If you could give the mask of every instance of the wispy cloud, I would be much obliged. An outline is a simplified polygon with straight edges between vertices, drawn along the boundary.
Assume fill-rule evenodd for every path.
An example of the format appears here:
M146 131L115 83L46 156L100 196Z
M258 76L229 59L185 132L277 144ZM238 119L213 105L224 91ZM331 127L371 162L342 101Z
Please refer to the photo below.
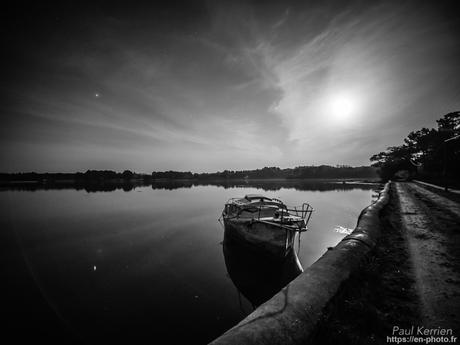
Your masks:
M292 47L288 52L284 49L278 49L276 43L267 42L263 61L274 74L282 96L270 109L279 115L288 131L288 138L301 154L307 152L312 160L323 163L346 157L346 162L365 163L366 155L380 147L370 145L366 151L352 157L354 150L353 139L358 137L365 141L378 135L388 135L387 142L394 142L407 134L407 126L395 130L394 121L401 121L401 117L411 117L412 106L417 102L419 124L432 120L435 115L424 111L422 95L438 93L439 89L447 89L442 78L446 77L438 54L453 48L453 39L433 16L424 12L414 12L412 7L389 5L373 6L356 16L355 9L351 7L333 17L327 26L311 38ZM352 118L345 123L336 123L328 105L335 94L346 92L354 97L359 106ZM303 157L293 154L290 158L292 162L300 161ZM412 130L416 126L413 119L409 122Z
M61 170L76 170L89 157L84 168L92 168L98 157L106 164L109 157L117 161L110 167L125 167L130 164L137 170L163 169L208 170L259 167L265 165L289 166L324 163L366 164L369 156L404 137L409 130L431 125L442 113L459 107L460 83L456 79L459 55L458 38L434 5L426 7L410 2L399 4L393 2L330 4L269 4L261 6L243 2L225 3L210 2L204 7L196 18L174 13L173 28L166 19L133 11L128 14L84 16L85 20L75 28L53 33L41 48L31 52L32 67L23 67L30 77L16 80L8 85L9 102L1 108L4 118L0 154L5 157L3 169L21 170L34 168L31 156L43 156L41 169L47 170L53 161L63 162ZM345 94L356 103L352 114L343 122L330 110L335 96ZM29 152L16 151L13 144L27 146Z

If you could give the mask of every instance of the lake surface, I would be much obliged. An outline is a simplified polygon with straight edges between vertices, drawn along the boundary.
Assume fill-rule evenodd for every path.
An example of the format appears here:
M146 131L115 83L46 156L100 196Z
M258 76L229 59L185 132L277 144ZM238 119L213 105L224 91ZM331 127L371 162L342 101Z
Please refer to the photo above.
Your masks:
M254 303L246 298L236 287L227 269L223 248L224 230L218 219L226 199L252 193L262 193L270 197L276 197L293 206L308 202L315 208L307 233L302 234L298 255L304 269L317 260L329 247L337 244L346 234L346 230L354 228L360 211L374 200L376 185L306 182L247 183L227 185L201 185L159 184L128 190L118 189L108 192L91 192L71 189L26 191L4 190L0 192L2 246L5 270L10 283L17 290L8 292L11 299L19 298L21 289L30 297L32 288L43 298L45 306L64 323L72 337L83 343L175 343L205 344L237 323L253 310ZM28 302L9 309L17 313L28 313ZM12 315L12 322L27 322L30 318Z

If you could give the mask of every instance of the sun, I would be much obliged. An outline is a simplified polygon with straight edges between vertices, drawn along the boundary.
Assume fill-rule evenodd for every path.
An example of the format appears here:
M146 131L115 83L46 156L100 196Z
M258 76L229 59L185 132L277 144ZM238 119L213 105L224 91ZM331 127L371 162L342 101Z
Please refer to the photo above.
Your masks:
M352 118L357 112L359 104L357 97L351 94L343 92L344 93L339 93L332 96L330 98L328 101L328 111L334 120L342 122L351 121Z

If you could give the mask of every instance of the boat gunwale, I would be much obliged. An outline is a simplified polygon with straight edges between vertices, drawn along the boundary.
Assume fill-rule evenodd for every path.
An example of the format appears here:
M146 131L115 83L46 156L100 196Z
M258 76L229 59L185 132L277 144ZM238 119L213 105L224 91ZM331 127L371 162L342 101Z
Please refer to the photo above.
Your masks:
M252 200L246 196L243 198L230 198L225 204L224 209L222 212L222 217L227 220L233 220L235 219L252 222L258 221L263 223L264 221L271 225L280 227L290 231L295 231L304 232L308 230L308 223L314 210L310 204L304 202L301 206L290 208L280 200L276 198L270 198L260 195ZM266 210L275 207L281 211L281 217L262 217L274 220L270 222L265 219L261 219L260 214L262 210ZM239 217L243 211L247 210L252 213L258 212L258 217ZM233 216L227 212L227 206L234 205L237 209ZM299 222L303 222L303 224L295 226L292 224L285 224L288 223ZM247 200L247 203L237 202L241 200ZM287 213L287 217L283 217L286 211ZM269 200L268 202L263 200L265 199ZM291 212L295 212L297 214L292 214ZM276 224L278 220L280 224ZM255 210L252 212L249 209Z

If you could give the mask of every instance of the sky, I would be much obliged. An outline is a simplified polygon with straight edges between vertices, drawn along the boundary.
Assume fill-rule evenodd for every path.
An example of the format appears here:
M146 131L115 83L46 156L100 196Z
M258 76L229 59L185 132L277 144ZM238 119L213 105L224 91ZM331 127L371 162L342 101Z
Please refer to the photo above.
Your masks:
M399 145L411 130L436 126L436 120L448 112L460 110L460 27L454 1L200 1L135 4L116 2L62 2L55 4L41 1L31 7L25 3L2 10L1 26L3 47L0 113L0 172L71 172L92 169L130 170L147 173L164 170L204 172L261 168L265 166L289 167L326 164L369 165L369 157L393 145Z

